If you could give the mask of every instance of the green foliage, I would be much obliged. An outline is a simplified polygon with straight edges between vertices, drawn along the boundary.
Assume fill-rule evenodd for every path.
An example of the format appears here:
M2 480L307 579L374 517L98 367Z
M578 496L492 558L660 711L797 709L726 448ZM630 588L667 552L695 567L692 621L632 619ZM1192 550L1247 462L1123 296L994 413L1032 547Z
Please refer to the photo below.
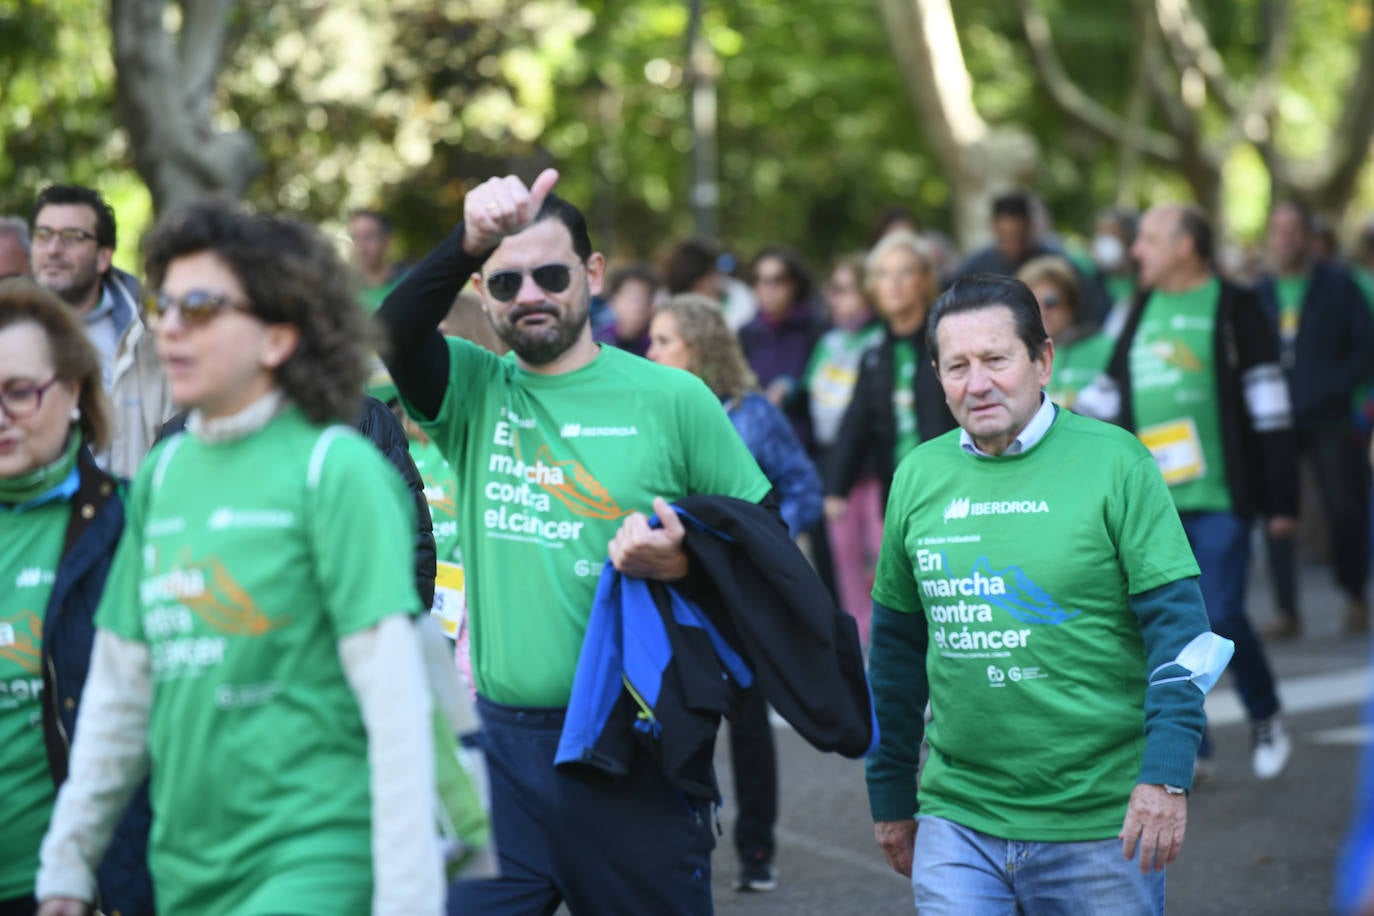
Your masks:
M114 74L105 4L92 0L6 0L0 4L0 141L0 213L27 217L35 194L50 183L76 183L100 188L119 215L121 233L114 263L127 269L137 269L137 242L150 217L151 201L146 189L127 165L126 140L114 121Z
M692 233L686 0L304 0L296 3L242 0L233 15L216 113L218 126L252 131L265 166L247 194L252 205L294 212L337 231L348 208L364 206L389 212L410 255L420 254L457 221L466 188L496 173L532 175L547 164L562 170L561 193L586 205L596 242L616 257L652 257L670 241ZM704 0L703 34L714 54L721 239L744 258L769 241L794 243L820 265L864 243L873 216L888 203L906 203L932 226L945 227L951 214L949 192L904 89L874 0L843 4L819 0ZM107 3L90 0L0 0L0 212L26 213L34 192L50 179L87 183L103 188L117 205L124 237L119 258L127 266L150 209L116 121ZM1113 199L1120 151L1070 124L1053 108L1033 77L1014 2L961 0L954 7L979 110L991 123L1012 122L1033 134L1043 155L1037 187L1064 228L1087 230L1094 210ZM1370 4L1293 0L1292 53L1283 77L1277 138L1282 151L1305 156L1323 152L1346 98L1340 91L1355 70L1358 39L1369 28ZM1067 72L1100 104L1121 111L1127 102L1139 42L1127 2L1042 0ZM1265 38L1259 25L1266 0L1194 0L1231 75L1243 92L1254 79ZM1238 170L1241 224L1249 226L1265 193L1262 170L1250 159ZM1176 177L1152 168L1140 176L1142 197L1181 193Z
M818 0L793 0L786 5L726 0L705 4L703 32L713 51L716 68L721 236L744 258L767 242L785 241L796 245L822 263L865 243L871 219L884 205L899 201L940 222L947 206L947 190L924 143L909 100L904 95L880 17L869 3L840 7ZM563 126L549 138L550 148L567 173L566 188L575 199L594 200L593 225L606 246L621 256L650 257L672 240L693 233L689 198L691 138L684 119L689 100L686 72L685 2L661 0L632 4L585 4L599 15L581 45L585 63L559 91L556 123Z

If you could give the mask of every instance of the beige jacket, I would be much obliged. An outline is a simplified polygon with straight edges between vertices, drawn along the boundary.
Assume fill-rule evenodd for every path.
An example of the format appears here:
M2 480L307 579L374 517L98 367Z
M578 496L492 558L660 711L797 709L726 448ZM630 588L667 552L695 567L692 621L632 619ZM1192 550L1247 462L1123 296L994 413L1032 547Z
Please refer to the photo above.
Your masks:
M115 300L115 319L122 332L115 352L110 395L113 406L113 435L110 448L96 458L115 477L132 479L141 461L153 445L162 426L175 412L166 377L156 353L154 337L142 323L138 309L139 287L134 277L112 269L104 282Z

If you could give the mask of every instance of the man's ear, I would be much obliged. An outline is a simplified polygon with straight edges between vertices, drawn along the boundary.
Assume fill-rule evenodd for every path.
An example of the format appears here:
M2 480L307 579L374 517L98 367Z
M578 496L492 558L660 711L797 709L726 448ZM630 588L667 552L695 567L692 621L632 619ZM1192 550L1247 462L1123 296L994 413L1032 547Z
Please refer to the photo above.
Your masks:
M102 246L97 249L97 274L102 277L110 269L114 252L113 247L106 247Z
M470 277L470 281L478 295L483 313L490 319L490 311L488 307L483 278L479 272L473 272Z
M1040 386L1043 389L1048 383L1052 374L1052 369L1055 353L1052 339L1047 338L1045 342L1041 353L1038 359L1040 364L1039 373Z
M601 294L605 271L605 258L600 252L593 252L585 263L588 274L588 282L589 292L593 295Z

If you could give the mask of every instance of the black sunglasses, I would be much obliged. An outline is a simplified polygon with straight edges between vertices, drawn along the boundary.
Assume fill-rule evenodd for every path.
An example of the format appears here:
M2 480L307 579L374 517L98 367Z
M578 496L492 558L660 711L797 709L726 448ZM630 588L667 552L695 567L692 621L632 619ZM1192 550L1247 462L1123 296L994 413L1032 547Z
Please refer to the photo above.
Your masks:
M509 269L492 272L485 280L486 291L496 300L502 302L509 302L517 295L522 285L526 269ZM568 265L553 263L532 268L528 270L537 285L546 292L556 294L565 291L571 283L571 269Z

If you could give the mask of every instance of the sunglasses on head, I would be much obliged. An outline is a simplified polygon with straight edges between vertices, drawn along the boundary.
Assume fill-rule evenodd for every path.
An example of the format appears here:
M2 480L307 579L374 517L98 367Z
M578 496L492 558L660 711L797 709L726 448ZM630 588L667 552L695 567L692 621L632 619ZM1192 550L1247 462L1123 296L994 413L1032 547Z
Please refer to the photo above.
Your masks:
M161 291L150 291L144 300L145 316L154 323L162 319L174 308L179 312L182 322L189 326L197 326L209 321L223 310L230 309L251 312L251 305L244 301L236 300L224 294L201 290L193 290L180 297L173 296Z
M496 300L502 302L509 302L518 294L527 271L523 269L509 269L492 272L485 280L486 291ZM553 263L528 269L536 284L546 292L554 294L564 292L571 283L571 269L568 265Z

